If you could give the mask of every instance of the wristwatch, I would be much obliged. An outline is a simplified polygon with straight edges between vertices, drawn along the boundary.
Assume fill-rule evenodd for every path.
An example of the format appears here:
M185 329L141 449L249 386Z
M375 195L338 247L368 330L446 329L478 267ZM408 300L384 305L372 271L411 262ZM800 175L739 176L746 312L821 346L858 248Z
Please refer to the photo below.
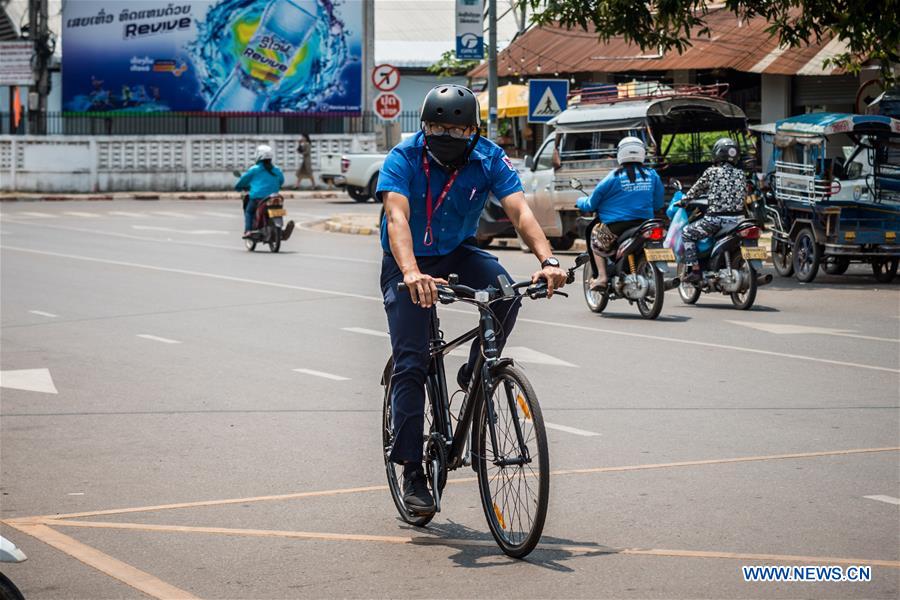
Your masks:
M544 260L541 264L542 268L550 267L554 267L559 268L560 266L560 262L556 257L550 256Z

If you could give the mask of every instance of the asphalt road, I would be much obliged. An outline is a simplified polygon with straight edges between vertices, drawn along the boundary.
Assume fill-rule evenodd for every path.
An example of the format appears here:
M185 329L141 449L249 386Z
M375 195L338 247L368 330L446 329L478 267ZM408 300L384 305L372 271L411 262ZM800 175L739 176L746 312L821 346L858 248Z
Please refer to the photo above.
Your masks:
M298 229L281 254L243 251L238 200L224 201L5 203L0 208L3 390L0 459L0 531L30 556L26 563L2 566L30 600L56 598L202 597L207 598L381 597L898 598L900 588L900 284L878 285L864 267L805 286L783 278L760 290L755 310L736 312L727 299L704 296L697 306L686 306L670 291L660 320L646 323L629 305L614 301L603 316L589 313L580 295L526 304L512 338L550 423L551 505L542 543L525 562L505 558L491 541L473 481L449 485L442 512L426 530L400 523L386 489L381 455L379 375L389 350L378 284L381 252L376 238ZM871 582L746 583L742 565L871 565ZM378 210L337 199L291 200L286 208L300 221L310 222L338 212ZM515 249L496 251L513 274L529 275L536 261ZM472 312L442 311L442 322L449 336L475 324Z

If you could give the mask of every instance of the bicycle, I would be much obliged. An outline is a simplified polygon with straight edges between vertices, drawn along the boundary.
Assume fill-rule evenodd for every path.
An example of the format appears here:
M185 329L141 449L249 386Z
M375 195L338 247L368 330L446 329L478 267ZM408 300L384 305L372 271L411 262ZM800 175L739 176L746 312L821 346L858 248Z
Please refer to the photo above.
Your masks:
M535 392L522 371L508 358L502 358L496 332L500 324L490 307L497 301L521 302L526 296L532 299L547 298L547 282L511 282L504 276L497 277L499 286L478 290L459 284L457 275L449 275L447 285L437 285L440 304L463 302L476 306L479 311L479 326L448 342L444 341L436 309L432 309L430 347L431 362L425 385L428 407L423 441L426 477L435 501L436 512L422 515L409 511L403 500L403 466L390 461L393 440L391 400L392 357L387 360L381 382L385 389L383 412L383 451L390 492L401 518L411 525L423 527L439 512L448 472L469 465L476 471L483 509L492 535L503 552L520 559L532 551L541 537L546 516L549 492L549 461L546 432L540 407ZM477 337L481 349L456 416L451 413L451 400L448 396L444 360L446 354ZM574 283L574 272L589 260L587 253L577 256L575 266L568 270L567 283ZM532 478L537 480L536 491L529 485ZM397 291L406 291L406 286L400 282Z

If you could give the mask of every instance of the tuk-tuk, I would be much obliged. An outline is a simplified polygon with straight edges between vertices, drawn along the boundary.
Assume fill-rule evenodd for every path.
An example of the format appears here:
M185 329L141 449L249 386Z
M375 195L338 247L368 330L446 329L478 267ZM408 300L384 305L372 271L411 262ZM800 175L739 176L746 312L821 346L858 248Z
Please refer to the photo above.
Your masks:
M579 235L576 202L581 193L569 187L570 180L577 177L588 193L616 166L616 146L625 136L638 136L648 147L647 163L658 171L664 181L676 179L687 186L693 183L711 163L710 149L715 140L726 135L743 142L747 121L744 111L726 100L728 85L682 85L668 86L651 81L626 84L603 84L570 92L569 107L548 123L554 130L543 143L534 157L525 158L526 172L521 176L527 199L555 249L568 249Z
M900 254L897 233L900 228L900 121L886 116L836 113L809 113L750 128L762 136L763 142L773 146L767 178L771 191L766 209L772 231L772 258L777 273L787 278L793 274L801 282L813 282L820 267L828 274L843 274L852 262L870 263L876 280L883 283L890 282L897 273Z

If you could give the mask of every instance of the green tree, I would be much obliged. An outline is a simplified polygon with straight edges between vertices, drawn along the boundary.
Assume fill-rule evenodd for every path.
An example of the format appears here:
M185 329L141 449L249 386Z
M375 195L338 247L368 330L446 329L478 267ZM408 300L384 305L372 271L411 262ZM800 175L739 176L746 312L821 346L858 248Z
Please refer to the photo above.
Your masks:
M897 82L891 64L900 61L900 0L725 0L723 5L740 19L763 18L769 23L768 32L777 37L782 45L797 48L819 41L825 35L832 35L847 43L848 49L825 63L857 73L865 60L880 60L882 77L888 83ZM615 36L621 36L645 50L675 50L681 53L690 45L692 37L709 36L709 30L705 18L712 3L705 0L518 0L520 6L530 6L533 11L532 21L538 24L558 23L567 28L595 29L600 39L605 41Z
M429 72L437 74L440 77L447 77L461 75L466 73L480 63L476 60L462 60L457 58L454 50L449 50L444 52L439 60L427 68Z

